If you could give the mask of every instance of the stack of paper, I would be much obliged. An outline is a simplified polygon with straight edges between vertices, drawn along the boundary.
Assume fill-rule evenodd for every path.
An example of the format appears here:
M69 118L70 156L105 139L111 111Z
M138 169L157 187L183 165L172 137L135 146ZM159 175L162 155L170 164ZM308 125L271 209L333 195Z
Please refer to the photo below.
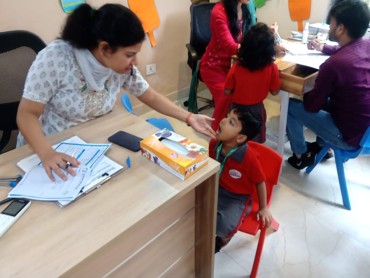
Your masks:
M29 171L26 174L13 190L8 195L8 197L17 198L24 198L37 200L56 201L62 200L65 201L71 201L75 199L85 184L89 181L91 170L87 167L80 167L76 169L76 176L67 175L68 179L66 181L62 180L59 176L55 175L55 182L52 182L46 174L44 169L41 165L37 165Z
M330 57L321 52L314 50L308 50L307 45L299 42L293 42L282 40L282 45L288 52L283 58L282 60L285 61L303 65L317 69L319 69L320 65L326 61Z
M35 154L20 161L16 164L27 173L20 182L7 196L12 197L51 201L58 201L60 205L65 206L79 197L87 193L110 178L114 174L124 169L124 167L108 158L104 154L110 146L110 144L88 144L78 137L75 136L52 147L59 152L73 154L81 163L79 168L75 168L76 176L74 177L68 174L68 179L64 181L54 174L56 181L52 182L46 174L37 155Z
M321 54L321 52L315 50L311 50L307 48L307 44L305 44L301 42L294 42L281 39L281 45L291 54L296 55L300 55L317 54Z

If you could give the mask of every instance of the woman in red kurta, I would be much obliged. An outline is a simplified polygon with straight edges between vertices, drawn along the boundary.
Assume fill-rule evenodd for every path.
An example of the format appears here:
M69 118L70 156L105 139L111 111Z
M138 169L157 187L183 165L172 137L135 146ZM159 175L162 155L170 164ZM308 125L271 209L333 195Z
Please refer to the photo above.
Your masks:
M213 115L215 119L212 123L212 129L217 130L220 120L225 116L229 101L229 97L224 94L224 83L231 64L231 57L237 53L238 47L242 37L243 32L250 28L251 23L256 21L251 16L247 5L250 0L224 0L215 5L212 11L210 25L212 34L211 39L203 56L200 63L200 72L202 79L210 91L213 97L215 105L215 109Z

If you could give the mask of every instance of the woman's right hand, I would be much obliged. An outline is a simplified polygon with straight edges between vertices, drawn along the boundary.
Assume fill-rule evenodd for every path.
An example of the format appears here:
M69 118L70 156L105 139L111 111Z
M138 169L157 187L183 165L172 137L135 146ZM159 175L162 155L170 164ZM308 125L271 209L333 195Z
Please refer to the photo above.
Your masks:
M75 177L76 173L72 167L77 167L80 165L79 161L75 158L69 155L64 153L60 153L52 150L45 153L40 157L41 161L46 173L50 179L50 180L55 181L54 173L64 180L67 180L67 173Z

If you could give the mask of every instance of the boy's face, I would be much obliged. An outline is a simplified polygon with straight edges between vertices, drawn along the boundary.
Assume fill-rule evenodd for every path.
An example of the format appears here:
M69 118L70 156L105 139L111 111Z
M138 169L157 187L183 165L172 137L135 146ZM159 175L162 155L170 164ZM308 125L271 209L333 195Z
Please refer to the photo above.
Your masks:
M225 118L221 120L218 130L216 132L216 139L222 142L234 142L238 144L241 137L244 137L244 141L245 139L245 135L239 134L242 129L242 124L240 120L238 118L237 114L235 114L234 110L231 110Z

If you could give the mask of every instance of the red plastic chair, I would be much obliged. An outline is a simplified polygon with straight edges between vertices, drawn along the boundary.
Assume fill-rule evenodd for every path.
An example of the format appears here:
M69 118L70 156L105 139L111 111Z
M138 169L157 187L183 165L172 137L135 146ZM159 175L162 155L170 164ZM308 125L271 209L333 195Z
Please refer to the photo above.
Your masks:
M278 182L280 174L282 162L282 157L277 152L270 148L262 144L250 141L248 143L249 147L253 149L260 154L260 162L265 174L266 178L267 205L269 208L271 201L274 187ZM252 206L251 211L248 215L244 220L239 229L239 231L249 234L253 235L257 234L258 230L261 230L252 269L250 276L252 278L256 277L260 261L266 234L266 228L262 228L260 223L257 219L257 214L259 207L258 197L256 190L252 195ZM271 226L274 231L277 231L279 227L279 223L273 218Z

